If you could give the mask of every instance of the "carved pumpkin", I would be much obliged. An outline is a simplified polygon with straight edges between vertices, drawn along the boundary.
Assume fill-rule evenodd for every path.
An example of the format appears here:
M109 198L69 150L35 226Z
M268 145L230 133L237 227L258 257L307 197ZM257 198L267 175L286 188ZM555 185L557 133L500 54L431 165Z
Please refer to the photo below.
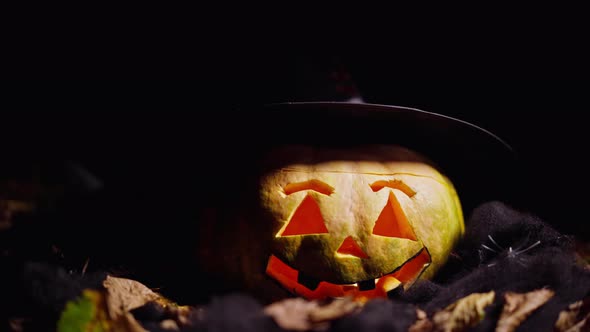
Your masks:
M377 146L342 149L319 149L301 146L285 148L271 155L272 160L288 161L264 174L260 183L260 203L267 219L256 222L272 229L272 238L262 240L272 242L266 273L290 292L311 299L349 295L367 298L383 296L401 284L407 288L418 278L431 278L446 261L452 249L464 231L464 224L461 206L453 184L424 157L400 146Z
M206 194L195 239L197 263L196 273L205 280L206 286L199 285L197 292L214 295L231 291L244 291L267 303L298 294L311 299L350 294L362 298L382 296L395 287L410 287L417 278L432 278L444 264L464 231L463 211L468 213L482 202L498 199L507 201L521 186L514 186L518 162L511 147L488 131L463 121L416 109L383 105L323 102L273 104L244 110L255 127L239 125L229 130L235 135L239 132L240 142L232 141L227 149L214 148L207 155L217 163L204 163L207 183L198 185ZM398 145L361 146L366 141ZM259 137L251 132L262 132Z

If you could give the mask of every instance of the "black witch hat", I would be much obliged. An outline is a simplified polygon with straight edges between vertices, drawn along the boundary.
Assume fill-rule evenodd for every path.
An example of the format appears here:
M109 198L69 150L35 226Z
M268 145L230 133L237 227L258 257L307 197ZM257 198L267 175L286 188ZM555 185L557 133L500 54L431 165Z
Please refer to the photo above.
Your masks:
M351 102L285 102L242 109L243 114L248 114L250 124L242 127L252 135L242 134L243 140L251 146L265 147L278 144L301 144L338 146L343 147L364 144L395 144L404 146L424 154L434 161L456 186L466 212L486 201L497 200L518 206L518 196L521 188L518 156L514 149L502 139L486 129L456 118L409 107Z

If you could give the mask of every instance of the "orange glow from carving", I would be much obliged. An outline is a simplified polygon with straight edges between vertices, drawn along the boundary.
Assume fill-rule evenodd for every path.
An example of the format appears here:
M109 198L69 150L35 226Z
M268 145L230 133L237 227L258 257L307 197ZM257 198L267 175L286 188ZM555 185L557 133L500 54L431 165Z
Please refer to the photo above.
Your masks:
M269 259L266 270L267 274L279 282L284 288L293 293L308 299L323 299L333 297L351 296L358 301L365 301L371 298L387 298L387 293L402 284L414 281L431 262L431 257L427 250L423 248L420 253L408 261L397 271L381 277L377 281L374 289L362 291L355 285L342 285L321 281L315 290L311 290L303 285L298 283L298 271L290 267L273 255Z
M416 241L417 239L415 234L399 202L393 193L390 192L388 200L377 220L373 229L373 234L382 236L404 238Z
M350 236L348 236L343 242L337 251L338 253L343 254L350 255L361 258L368 258L368 256L360 247L354 239Z
M397 189L405 193L408 197L412 197L417 193L402 181L400 180L395 179L391 180L379 180L369 185L374 192L376 192L386 187L394 189Z
M315 234L328 233L328 231L326 227L319 207L316 201L308 194L301 203L291 218L288 224L280 236Z
M326 195L330 195L334 192L334 188L326 183L319 180L313 179L307 181L287 184L283 189L285 194L289 195L293 193L305 190L312 190Z

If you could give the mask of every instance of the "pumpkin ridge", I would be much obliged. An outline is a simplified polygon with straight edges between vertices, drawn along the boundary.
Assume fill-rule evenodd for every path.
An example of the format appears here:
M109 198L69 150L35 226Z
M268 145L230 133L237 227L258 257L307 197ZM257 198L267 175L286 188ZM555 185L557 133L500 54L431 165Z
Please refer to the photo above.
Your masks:
M412 176L431 179L445 186L445 187L449 187L447 182L443 179L439 179L435 177L426 175L418 174L410 172L394 172L390 173L386 172L378 172L356 171L341 171L335 170L331 171L327 170L318 170L320 171L315 170L314 173L325 173L348 174L362 174L366 175L387 176L403 175ZM295 168L290 168L286 167L279 170L282 172L304 172L306 173L310 171L301 167L301 169Z

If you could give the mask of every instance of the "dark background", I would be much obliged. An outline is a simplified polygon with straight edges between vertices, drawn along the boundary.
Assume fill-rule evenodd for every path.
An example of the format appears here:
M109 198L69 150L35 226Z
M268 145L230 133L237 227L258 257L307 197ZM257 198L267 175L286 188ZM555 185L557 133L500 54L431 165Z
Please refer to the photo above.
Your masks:
M138 278L153 286L173 279L179 295L190 297L182 287L200 275L182 266L198 231L194 207L232 196L234 188L218 187L208 171L215 170L225 175L224 181L241 175L250 158L244 143L257 134L273 139L278 131L253 122L248 106L285 101L343 101L356 94L365 102L412 107L465 120L495 133L513 147L521 163L513 186L506 184L507 197L518 191L518 206L539 216L560 231L590 241L587 212L588 165L587 154L588 62L580 43L581 30L573 23L556 31L553 25L494 34L494 25L478 33L468 34L465 26L448 31L400 32L391 35L353 29L356 33L334 29L312 36L279 35L261 40L251 38L253 31L195 34L156 33L157 29L131 34L110 31L105 38L100 30L76 34L69 26L64 28L73 38L55 38L58 34L39 29L29 38L20 38L4 68L10 75L2 89L2 166L8 173L41 163L55 166L66 160L75 160L103 181L105 190L97 194L72 193L57 212L52 211L47 220L60 223L30 230L30 243L46 248L57 240L66 255L67 265L81 267L87 257L92 257L91 269L102 269L100 262L140 265ZM361 140L372 134L369 128L352 133ZM172 278L167 271L177 271Z
M47 80L9 83L5 88L5 115L15 120L2 122L12 147L20 147L20 152L33 148L34 153L24 153L33 158L35 153L52 158L87 158L101 167L107 167L114 176L142 179L158 173L149 165L170 171L178 156L178 165L186 158L201 158L199 151L220 150L215 155L226 162L231 154L243 156L244 151L232 151L232 141L239 142L251 136L272 135L251 122L246 106L283 101L344 101L357 94L364 102L412 107L465 120L492 132L514 148L525 171L519 174L524 182L505 188L507 192L522 191L528 193L519 198L523 206L565 232L587 238L589 234L585 219L587 176L586 146L588 129L586 123L588 82L574 77L585 70L585 64L565 57L536 59L475 67L473 61L460 59L444 62L395 56L391 53L379 54L344 48L329 49L320 48L310 52L289 53L283 48L265 48L264 51L201 56L194 59L199 63L170 63L171 68L192 79L177 80L160 66L143 69L147 62L112 62L105 68L83 67L87 77L101 78L119 72L141 77L148 71L157 79L133 80ZM76 73L73 64L62 62L65 76ZM353 133L362 140L363 135L371 135L370 130Z

